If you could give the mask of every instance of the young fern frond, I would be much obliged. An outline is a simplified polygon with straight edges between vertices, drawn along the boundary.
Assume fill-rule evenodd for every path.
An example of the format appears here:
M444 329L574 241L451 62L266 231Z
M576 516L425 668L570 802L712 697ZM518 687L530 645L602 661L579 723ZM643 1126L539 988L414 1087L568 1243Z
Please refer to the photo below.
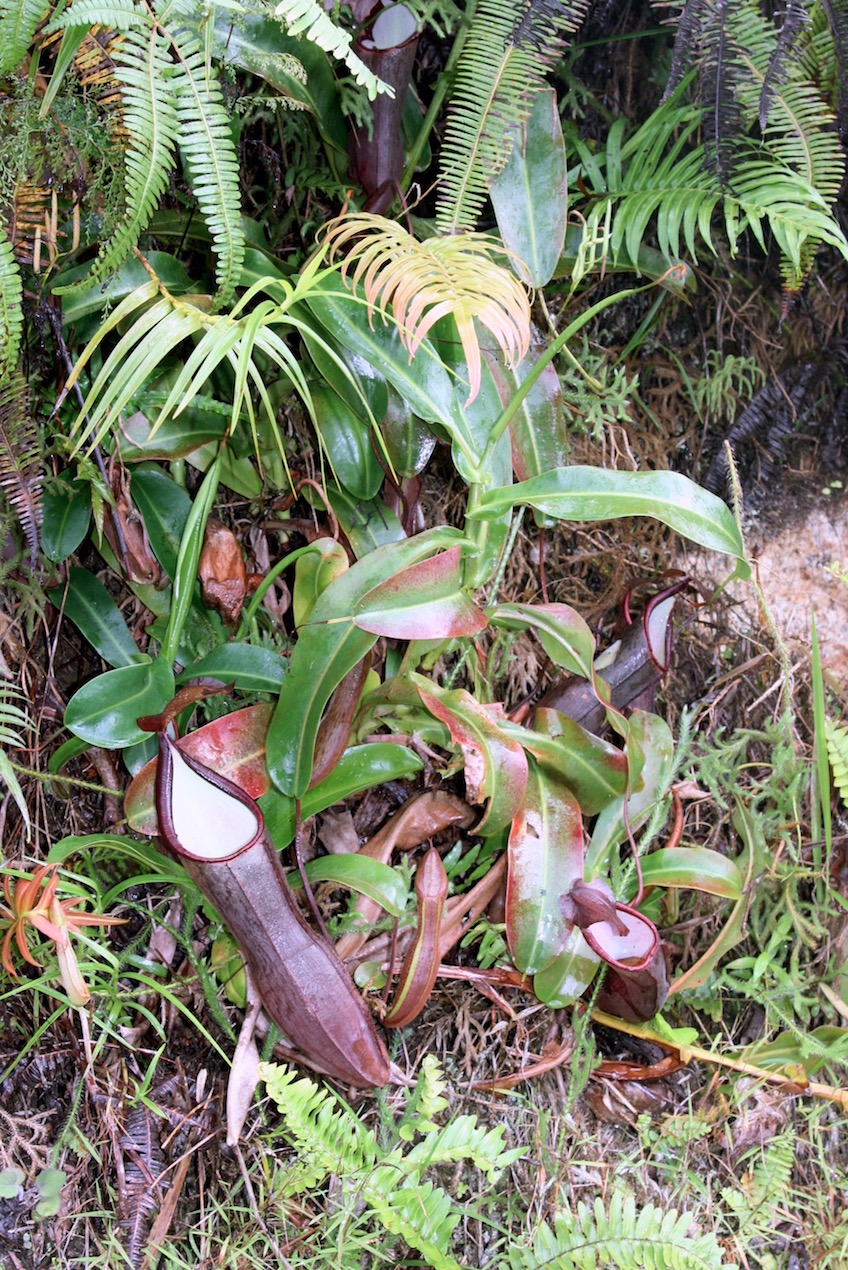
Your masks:
M45 0L0 0L0 76L10 75L16 69L28 52L38 26L49 10L49 3Z
M0 225L0 379L16 368L23 329L23 284L11 244Z
M555 1265L558 1270L588 1270L597 1266L613 1266L620 1270L642 1270L647 1266L660 1270L736 1270L736 1265L726 1261L714 1235L689 1236L688 1232L692 1222L690 1215L672 1210L665 1212L650 1203L637 1212L634 1196L615 1191L606 1211L600 1197L596 1198L593 1208L580 1201L575 1211L561 1210L555 1215L553 1231L545 1222L538 1227L530 1247L513 1246L509 1252L509 1270L548 1270Z
M18 371L9 371L0 383L0 487L19 521L29 546L31 563L34 568L38 553L39 529L41 517L41 496L42 466L38 431L28 412L28 396L26 383Z
M364 87L371 101L380 93L394 97L394 89L376 77L353 51L351 35L333 22L317 0L282 0L275 9L275 14L282 19L292 36L302 35L333 56L343 60L357 84Z
M474 228L487 196L489 179L499 173L510 154L515 129L527 118L531 90L541 84L545 72L561 52L566 34L576 28L587 9L587 0L569 0L565 3L552 3L548 0L522 0L518 5L504 0L480 0L466 45L459 62L443 144L436 221L441 235Z
M441 1072L432 1058L419 1078L420 1097L414 1090L398 1127L402 1143L421 1130L428 1135L404 1153L402 1145L385 1150L349 1107L333 1093L283 1067L264 1063L259 1071L283 1117L285 1133L301 1155L294 1174L302 1189L319 1184L328 1173L334 1173L357 1203L365 1203L386 1229L416 1249L434 1270L461 1270L448 1248L452 1233L463 1214L447 1193L423 1176L427 1168L434 1164L470 1160L492 1180L522 1152L503 1149L503 1125L488 1131L479 1128L474 1117L462 1116L442 1128L432 1128L428 1112L441 1110ZM422 1118L417 1122L414 1107L422 1108Z

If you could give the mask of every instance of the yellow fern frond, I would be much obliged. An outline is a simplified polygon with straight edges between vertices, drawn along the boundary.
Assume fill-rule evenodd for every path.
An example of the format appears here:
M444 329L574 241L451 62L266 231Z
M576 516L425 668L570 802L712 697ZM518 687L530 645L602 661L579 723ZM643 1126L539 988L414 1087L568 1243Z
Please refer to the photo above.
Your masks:
M432 326L447 314L454 318L468 367L470 392L467 404L475 399L481 384L481 353L474 320L479 321L494 337L508 364L518 363L528 353L530 341L530 305L527 291L520 281L493 257L494 252L506 253L485 234L473 232L434 237L420 243L399 224L377 215L359 213L331 220L325 231L331 257L356 239L341 269L344 277L355 262L353 285L363 282L365 298L371 310L379 312L385 321L389 307L411 361Z

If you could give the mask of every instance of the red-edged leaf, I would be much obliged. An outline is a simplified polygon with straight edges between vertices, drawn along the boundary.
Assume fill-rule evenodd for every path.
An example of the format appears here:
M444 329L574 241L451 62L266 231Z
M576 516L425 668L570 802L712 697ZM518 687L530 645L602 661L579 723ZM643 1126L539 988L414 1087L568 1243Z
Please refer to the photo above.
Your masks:
M498 605L489 611L491 624L514 630L533 629L551 660L571 673L592 679L595 642L589 627L583 618L570 606L563 604L543 604L539 605L507 603Z
M470 803L489 803L475 833L494 834L511 822L522 808L527 780L527 758L521 745L505 736L499 725L504 713L501 704L483 706L464 690L443 690L428 681L416 679L416 686L427 709L449 728L452 741L462 750L465 767L466 795Z
M353 620L360 629L388 638L425 640L454 638L476 634L487 625L487 618L462 588L460 571L461 547L454 547L427 560L421 561L385 580L367 592L354 607Z
M584 815L596 815L612 801L623 796L627 783L627 757L621 749L587 731L572 719L553 709L537 708L534 718L535 730L523 729L525 747L542 765L560 776L574 793Z
M187 755L234 782L254 799L269 791L270 781L265 761L265 742L272 711L271 705L261 704L234 712L203 726L180 740L178 745ZM125 797L125 812L129 826L136 832L151 836L158 833L154 788L157 759L153 759L143 767L131 783Z
M516 968L527 974L538 974L561 954L573 925L562 913L559 900L583 875L584 839L581 815L576 799L563 782L531 762L523 805L513 821L508 848L509 868L506 897L506 935Z

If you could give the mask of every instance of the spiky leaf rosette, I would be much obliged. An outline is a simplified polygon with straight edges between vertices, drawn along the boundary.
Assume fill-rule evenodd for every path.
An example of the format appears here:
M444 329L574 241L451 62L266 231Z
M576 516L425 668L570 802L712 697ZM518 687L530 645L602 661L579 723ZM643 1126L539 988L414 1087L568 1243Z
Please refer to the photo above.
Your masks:
M38 431L28 412L28 396L25 382L18 372L10 372L0 383L0 484L23 529L30 551L32 567L37 559L41 513L41 459Z
M364 213L337 218L327 226L326 237L332 255L355 240L342 268L345 275L354 263L353 285L363 281L366 302L384 316L389 306L411 360L431 327L446 315L454 318L469 371L469 403L478 394L481 378L481 355L475 319L490 331L509 364L520 361L528 352L530 340L530 307L527 292L513 273L492 259L493 243L485 234L471 232L431 238L420 243L400 225L383 217Z

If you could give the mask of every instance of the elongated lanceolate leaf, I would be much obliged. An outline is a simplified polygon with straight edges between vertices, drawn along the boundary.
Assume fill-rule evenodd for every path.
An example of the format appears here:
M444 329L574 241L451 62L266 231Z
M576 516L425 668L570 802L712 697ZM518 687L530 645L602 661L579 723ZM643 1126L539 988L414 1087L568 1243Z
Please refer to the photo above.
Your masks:
M487 625L487 618L461 586L461 549L456 547L413 565L371 589L354 607L354 621L358 627L384 637L402 639L447 639L476 634Z
M116 668L144 662L146 658L139 650L122 616L110 594L96 576L84 569L73 566L69 572L67 591L57 588L47 593L58 609L64 604L64 612L76 625L88 641L108 664Z
M414 680L424 704L431 713L448 727L453 741L463 754L467 800L474 804L487 802L487 808L474 833L487 835L499 832L519 814L524 799L527 780L527 759L520 743L506 736L499 726L503 716L503 706L497 705L483 706L465 690L445 690L415 675Z
M586 521L604 521L632 515L645 515L658 519L680 534L706 548L736 556L746 577L748 572L741 535L729 509L723 501L679 473L668 471L644 472L623 472L578 465L568 468L560 468L516 485L487 491L469 516L500 514L505 507L526 504L559 520Z
M46 485L43 493L41 539L42 550L47 559L55 563L63 562L80 544L88 531L92 511L90 486L85 482L60 478Z
M410 779L423 769L423 761L408 747L387 742L375 742L352 747L345 752L330 774L322 781L306 791L301 801L301 819L305 820L333 805L373 787L390 781ZM293 841L295 828L295 803L293 798L273 789L258 800L276 848L283 850Z
M404 877L398 870L378 860L354 853L322 856L308 862L305 870L310 883L327 882L353 890L372 899L393 917L398 917L404 912L409 894L408 887ZM290 885L295 889L302 885L302 881L294 870L288 877Z
M337 684L370 650L378 637L356 626L352 617L359 600L376 586L420 561L466 541L456 531L445 526L375 549L329 585L316 602L307 625L301 629L289 663L289 671L283 683L267 741L269 771L277 788L294 797L303 797L311 779L315 740L323 712Z
M220 646L187 667L177 678L177 683L181 684L193 678L202 677L217 678L227 685L232 684L243 691L277 692L285 676L287 668L286 659L271 649L239 643L229 643Z
M568 212L566 150L557 104L556 90L547 87L533 95L529 115L517 129L510 155L498 175L489 181L489 192L502 238L514 256L509 262L521 280L534 287L544 286L553 275L564 246Z
M732 860L708 848L693 847L662 848L641 859L643 885L693 889L737 901L742 895L743 880L737 864Z
M110 749L121 748L143 740L147 734L138 728L136 718L161 712L174 695L174 679L170 664L160 657L155 660L121 667L98 676L81 687L67 705L64 721L69 730L91 744Z
M563 950L573 924L563 916L559 901L583 875L584 839L581 814L576 799L564 784L531 760L524 801L511 827L508 849L509 867L506 897L506 933L511 954L516 967L524 973L536 975L551 963Z

